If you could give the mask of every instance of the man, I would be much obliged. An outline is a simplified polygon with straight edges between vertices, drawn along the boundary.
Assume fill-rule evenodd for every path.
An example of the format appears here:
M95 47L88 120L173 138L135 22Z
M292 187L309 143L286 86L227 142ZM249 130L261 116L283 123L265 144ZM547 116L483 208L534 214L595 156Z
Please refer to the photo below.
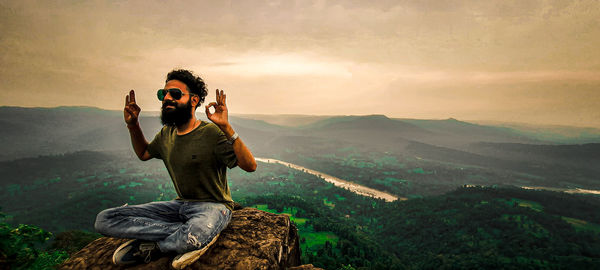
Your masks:
M253 155L229 124L225 92L216 90L216 101L205 106L206 115L213 123L205 122L195 118L195 110L204 100L207 90L203 80L187 70L173 70L168 74L164 88L158 91L158 99L162 101L161 120L163 127L151 143L147 142L139 125L138 118L141 109L136 103L133 89L126 97L124 112L124 118L130 133L133 148L140 160L145 161L154 158L162 159L170 175L178 196L175 200L112 208L104 210L98 214L95 224L96 231L108 236L133 239L118 247L113 256L113 263L118 264L131 264L150 261L164 253L178 253L171 264L174 268L181 269L197 260L217 238L230 221L233 202L227 182L226 169L238 166L248 172L254 171L257 165ZM214 113L209 112L211 107L215 109Z

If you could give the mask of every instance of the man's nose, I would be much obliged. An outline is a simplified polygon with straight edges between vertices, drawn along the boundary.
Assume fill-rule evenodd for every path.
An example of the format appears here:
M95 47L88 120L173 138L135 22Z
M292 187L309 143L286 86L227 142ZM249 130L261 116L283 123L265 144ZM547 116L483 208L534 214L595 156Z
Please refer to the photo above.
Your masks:
M174 100L170 94L170 92L167 92L164 98L164 100Z

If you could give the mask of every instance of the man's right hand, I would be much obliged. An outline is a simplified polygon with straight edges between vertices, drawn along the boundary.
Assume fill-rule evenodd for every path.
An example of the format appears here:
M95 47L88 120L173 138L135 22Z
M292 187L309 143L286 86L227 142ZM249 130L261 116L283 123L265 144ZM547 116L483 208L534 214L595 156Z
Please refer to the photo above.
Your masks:
M125 100L124 115L124 119L128 126L129 125L134 125L138 123L138 117L141 110L139 106L136 103L134 90L131 90L129 94L127 95Z

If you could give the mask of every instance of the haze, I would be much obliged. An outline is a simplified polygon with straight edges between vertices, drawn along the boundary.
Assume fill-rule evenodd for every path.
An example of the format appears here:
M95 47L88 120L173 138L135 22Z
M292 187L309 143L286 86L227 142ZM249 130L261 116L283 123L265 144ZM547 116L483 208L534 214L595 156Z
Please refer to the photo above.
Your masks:
M0 1L0 88L0 105L33 107L92 106L113 110L122 110L125 95L129 89L136 89L138 102L143 111L158 111L159 105L155 92L163 86L166 73L174 68L189 68L204 78L210 89L207 101L214 100L214 88L226 89L230 112L240 114L288 114L345 115L384 114L388 117L487 120L600 127L600 49L600 3L596 1L532 1L143 1Z

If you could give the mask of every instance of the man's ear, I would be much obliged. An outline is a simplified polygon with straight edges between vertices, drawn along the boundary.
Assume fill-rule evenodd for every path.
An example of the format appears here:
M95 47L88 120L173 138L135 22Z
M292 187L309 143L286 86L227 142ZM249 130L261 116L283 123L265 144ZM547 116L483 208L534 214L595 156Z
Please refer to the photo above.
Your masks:
M193 95L191 96L192 100L192 106L197 107L200 105L200 100L199 96L195 95Z

